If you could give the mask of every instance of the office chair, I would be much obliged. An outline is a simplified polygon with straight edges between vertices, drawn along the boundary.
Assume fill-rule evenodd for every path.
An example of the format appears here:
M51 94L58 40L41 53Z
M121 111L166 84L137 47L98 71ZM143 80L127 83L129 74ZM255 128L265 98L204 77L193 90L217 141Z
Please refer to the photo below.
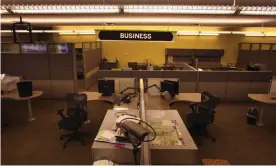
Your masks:
M60 140L63 140L66 136L68 139L63 143L63 148L66 148L68 143L72 140L74 140L79 141L82 145L86 145L85 144L80 138L80 136L88 134L90 133L85 132L81 132L77 131L83 126L87 119L87 95L85 94L80 94L69 93L65 96L66 108L57 111L58 115L60 115L61 119L58 124L59 125L59 129L63 129L72 132L69 134L63 134L60 136ZM66 109L66 115L63 113Z
M213 95L208 92L203 92L201 95L201 99L202 99L201 103L192 103L188 106L192 109L192 113L187 114L188 129L192 136L193 137L197 140L198 145L201 145L201 140L200 136L205 136L212 139L213 143L217 140L212 136L210 135L208 130L207 128L209 124L213 123L215 116L215 110L216 106L220 103L220 98Z

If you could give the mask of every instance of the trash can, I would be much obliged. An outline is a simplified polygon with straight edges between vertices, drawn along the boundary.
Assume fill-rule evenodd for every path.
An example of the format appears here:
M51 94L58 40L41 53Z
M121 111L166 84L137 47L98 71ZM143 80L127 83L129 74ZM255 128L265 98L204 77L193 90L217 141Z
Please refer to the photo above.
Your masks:
M247 117L247 124L252 125L256 125L258 117L258 109L256 108L248 108Z
M32 96L32 82L30 81L25 81L23 82L18 82L17 85L18 92L20 97L27 97Z

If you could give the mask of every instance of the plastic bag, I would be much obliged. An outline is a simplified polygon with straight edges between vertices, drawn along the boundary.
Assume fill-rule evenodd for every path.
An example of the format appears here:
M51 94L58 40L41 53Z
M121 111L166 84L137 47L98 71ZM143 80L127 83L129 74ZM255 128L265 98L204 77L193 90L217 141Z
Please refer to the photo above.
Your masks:
M20 77L10 76L5 74L1 74L1 90L4 91L11 91L17 89L17 84L20 80Z

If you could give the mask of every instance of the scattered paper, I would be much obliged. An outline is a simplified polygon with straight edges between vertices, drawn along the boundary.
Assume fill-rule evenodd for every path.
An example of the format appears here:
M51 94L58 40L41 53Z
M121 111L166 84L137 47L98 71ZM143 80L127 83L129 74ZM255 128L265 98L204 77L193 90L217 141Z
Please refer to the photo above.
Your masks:
M103 137L109 139L113 139L115 137L115 133L111 131L107 130L103 131L104 132L100 135Z
M109 143L114 144L118 144L122 145L119 147L122 148L133 149L133 147L131 143L125 142L117 141L115 136L116 134L116 132L109 130L102 130L100 131L99 131L95 139L95 141Z
M118 165L109 160L98 160L94 162L93 165Z
M122 107L116 106L112 109L118 111L127 111L129 109L126 107Z
M171 146L184 145L184 140L182 136L178 126L175 120L162 120L160 121L154 121L150 122L151 125L154 129L156 133L156 138L150 143L153 145Z

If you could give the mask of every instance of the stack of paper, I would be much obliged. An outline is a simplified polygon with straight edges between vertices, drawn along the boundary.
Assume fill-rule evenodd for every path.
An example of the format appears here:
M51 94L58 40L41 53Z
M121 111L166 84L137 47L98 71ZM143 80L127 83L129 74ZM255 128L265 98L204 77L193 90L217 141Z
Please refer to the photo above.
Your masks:
M119 147L123 148L133 149L133 147L131 143L117 141L115 136L116 134L116 132L109 130L101 130L100 132L99 130L97 137L96 135L95 141L110 143L114 144L118 144L123 145Z

